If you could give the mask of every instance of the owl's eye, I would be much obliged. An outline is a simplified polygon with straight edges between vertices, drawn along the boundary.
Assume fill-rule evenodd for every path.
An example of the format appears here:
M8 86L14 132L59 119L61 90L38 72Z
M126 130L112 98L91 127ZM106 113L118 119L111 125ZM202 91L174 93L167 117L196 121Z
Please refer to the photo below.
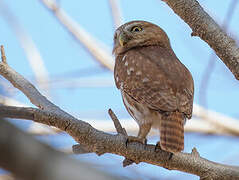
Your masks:
M142 28L138 26L135 26L131 28L131 32L137 32L142 31Z

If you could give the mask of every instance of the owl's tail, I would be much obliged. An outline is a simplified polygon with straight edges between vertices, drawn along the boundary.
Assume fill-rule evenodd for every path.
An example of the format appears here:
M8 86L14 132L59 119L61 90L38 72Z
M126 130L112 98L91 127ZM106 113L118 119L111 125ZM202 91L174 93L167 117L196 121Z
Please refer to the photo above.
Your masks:
M170 152L179 152L183 150L184 148L184 115L180 112L175 111L177 112L172 112L168 115L163 115L161 120L160 123L160 145L163 150Z

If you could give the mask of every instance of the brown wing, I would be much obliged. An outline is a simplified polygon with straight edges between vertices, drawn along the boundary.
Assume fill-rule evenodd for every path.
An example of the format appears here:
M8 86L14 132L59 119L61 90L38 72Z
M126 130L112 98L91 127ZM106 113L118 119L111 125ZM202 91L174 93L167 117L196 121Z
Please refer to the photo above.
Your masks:
M163 48L159 46L149 46L147 47L141 47L132 49L128 51L122 55L117 56L116 60L115 71L114 71L116 86L120 89L124 91L136 100L141 103L145 103L151 108L156 110L169 111L173 111L178 110L186 114L189 119L192 113L192 109L193 97L194 90L192 77L190 73L183 64L179 61L175 55L172 50Z

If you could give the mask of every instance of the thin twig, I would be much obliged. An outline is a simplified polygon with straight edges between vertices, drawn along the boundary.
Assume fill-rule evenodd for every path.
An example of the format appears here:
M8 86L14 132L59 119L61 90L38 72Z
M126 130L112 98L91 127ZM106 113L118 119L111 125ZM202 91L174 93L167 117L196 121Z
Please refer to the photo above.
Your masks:
M126 136L127 136L127 133L125 129L123 128L122 127L117 117L111 109L109 109L108 112L111 118L118 133L122 134Z
M126 130L123 128L122 127L120 122L119 121L117 117L111 109L109 109L108 112L111 118L118 133L118 134L122 134L126 136L126 137L128 136ZM123 160L123 167L129 166L130 165L134 163L134 161L130 159L126 158Z
M114 61L112 56L105 50L108 49L104 44L99 42L99 40L97 40L91 35L82 28L79 23L78 23L72 19L68 15L64 10L60 8L54 0L40 0L41 3L49 10L50 10L57 19L73 36L77 41L81 43L96 60L105 67L113 71L114 67Z
M5 55L4 47L5 46L1 45L1 59L3 63L7 64L6 56Z

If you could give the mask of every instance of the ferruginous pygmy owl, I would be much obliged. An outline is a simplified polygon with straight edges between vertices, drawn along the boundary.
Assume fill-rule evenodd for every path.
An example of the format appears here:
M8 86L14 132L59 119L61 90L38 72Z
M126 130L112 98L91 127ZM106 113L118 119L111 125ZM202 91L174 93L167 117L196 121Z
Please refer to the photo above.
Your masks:
M194 83L190 72L178 59L172 49L168 38L165 32L157 25L143 21L132 21L120 26L116 31L114 37L114 47L113 52L115 55L116 59L114 71L114 76L117 88L120 89L125 107L129 113L138 124L139 128L138 137L128 136L128 142L134 141L146 143L146 137L152 127L160 130L160 141L156 144L162 149L169 152L181 152L184 148L184 125L186 118L190 119L192 115L193 100L194 92Z

